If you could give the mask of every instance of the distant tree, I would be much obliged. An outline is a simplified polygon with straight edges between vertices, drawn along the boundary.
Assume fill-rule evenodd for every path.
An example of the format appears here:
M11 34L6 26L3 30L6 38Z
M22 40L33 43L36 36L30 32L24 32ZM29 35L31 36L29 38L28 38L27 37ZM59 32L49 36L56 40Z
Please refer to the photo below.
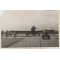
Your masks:
M2 29L1 34L2 37L4 35L4 31Z
M35 35L36 27L37 26L32 26L31 31L33 35Z
M35 26L32 26L31 31L34 32L35 32L36 28Z

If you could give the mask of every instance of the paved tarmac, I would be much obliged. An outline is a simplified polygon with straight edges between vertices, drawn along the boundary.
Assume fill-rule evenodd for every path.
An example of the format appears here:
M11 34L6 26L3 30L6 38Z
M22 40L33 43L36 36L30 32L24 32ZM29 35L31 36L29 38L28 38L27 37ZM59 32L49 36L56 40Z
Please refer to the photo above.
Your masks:
M57 36L55 36L51 35L51 39L49 39L43 40L41 36L37 36L29 37L15 37L17 38L12 37L2 38L2 47L14 48L27 47L58 47L59 45L59 41Z
M57 38L52 36L51 35L51 39L43 40L42 37L24 37L26 38L20 41L15 44L14 44L9 47L58 47L59 46L59 42Z

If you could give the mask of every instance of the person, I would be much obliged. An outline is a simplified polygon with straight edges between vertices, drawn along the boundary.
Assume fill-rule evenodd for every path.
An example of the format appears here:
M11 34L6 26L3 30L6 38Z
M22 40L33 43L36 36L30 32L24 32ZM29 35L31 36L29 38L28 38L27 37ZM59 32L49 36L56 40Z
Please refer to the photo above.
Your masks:
M6 39L8 35L8 31L5 32L6 37Z
M14 37L16 37L16 32L14 32Z

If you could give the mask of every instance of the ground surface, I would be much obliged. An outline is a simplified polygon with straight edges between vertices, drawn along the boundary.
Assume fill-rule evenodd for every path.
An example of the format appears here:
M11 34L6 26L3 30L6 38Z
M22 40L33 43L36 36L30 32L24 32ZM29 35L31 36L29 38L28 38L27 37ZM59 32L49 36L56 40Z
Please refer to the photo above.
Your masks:
M58 47L59 45L59 41L57 36L55 36L51 35L51 39L43 40L41 36L37 36L29 37L15 37L17 38L11 37L9 37L5 38L7 37L2 38L2 42L1 40L2 43L1 45L3 46L1 47L9 47L10 48L19 47L17 48L22 47Z

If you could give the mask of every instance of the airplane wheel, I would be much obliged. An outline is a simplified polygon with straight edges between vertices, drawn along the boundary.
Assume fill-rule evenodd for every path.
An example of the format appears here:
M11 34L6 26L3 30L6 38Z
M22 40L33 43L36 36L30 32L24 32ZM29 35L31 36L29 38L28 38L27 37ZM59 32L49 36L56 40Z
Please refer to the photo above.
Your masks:
M48 36L48 39L50 39L50 36Z
M44 39L44 36L42 36L42 39Z
M37 35L40 36L40 34Z
M26 34L26 36L29 36L29 34Z

